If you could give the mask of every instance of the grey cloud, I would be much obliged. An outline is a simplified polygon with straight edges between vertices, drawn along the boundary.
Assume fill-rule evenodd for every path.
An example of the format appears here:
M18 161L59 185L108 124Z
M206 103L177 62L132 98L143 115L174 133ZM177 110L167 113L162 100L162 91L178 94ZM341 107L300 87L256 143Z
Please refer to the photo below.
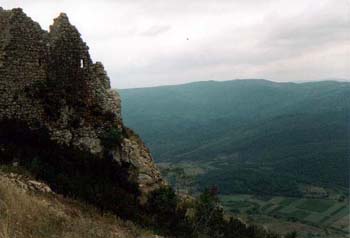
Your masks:
M171 28L171 26L169 25L155 25L151 27L145 31L141 33L142 36L146 36L151 37L159 35L164 33L170 30Z
M173 73L180 71L188 70L192 68L203 68L211 66L224 65L230 64L233 65L257 65L270 63L284 59L297 57L301 55L323 50L328 47L338 47L344 44L344 49L349 42L350 45L348 30L350 26L349 22L333 18L329 21L325 21L308 23L304 23L301 21L289 20L285 22L280 22L271 29L263 29L260 34L252 34L249 32L239 32L239 37L235 31L224 33L216 39L212 39L192 52L188 53L180 52L170 58L165 57L149 63L146 67L148 67L150 72L154 72L155 68L162 69L165 71ZM257 43L245 48L236 47L244 40L250 37L258 37ZM255 27L251 31L254 31Z
M306 48L311 46L315 46L319 47L330 42L334 42L338 41L341 42L345 41L349 41L349 37L350 21L346 19L336 16L332 18L328 18L318 19L315 21L310 21L310 19L299 19L294 18L288 21L282 23L271 29L270 28L270 33L263 43L268 45L272 42L276 45L284 47L289 47L295 49L294 47L299 47Z

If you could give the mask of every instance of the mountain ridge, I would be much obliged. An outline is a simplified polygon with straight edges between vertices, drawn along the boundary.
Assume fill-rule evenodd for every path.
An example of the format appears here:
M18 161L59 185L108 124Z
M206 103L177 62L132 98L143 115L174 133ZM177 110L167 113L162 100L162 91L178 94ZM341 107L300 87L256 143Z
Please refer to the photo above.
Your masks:
M324 185L327 180L333 181L328 186L337 184L345 187L349 184L343 164L348 164L346 157L347 150L346 146L348 126L346 122L349 118L350 102L350 83L328 81L301 83L278 83L265 80L234 80L222 82L202 82L184 85L155 88L120 90L123 101L124 117L125 123L137 129L151 149L157 162L177 163L193 161L197 163L214 163L215 158L226 157L226 168L221 165L225 162L215 162L221 169L217 170L216 178L209 182L205 182L210 177L214 176L215 170L210 171L200 179L205 185L216 184L220 187L220 182L225 180L224 176L220 176L220 171L232 169L232 173L238 169L247 167L244 163L252 160L259 169L259 163L271 163L276 177L283 177L297 176L300 183L316 183ZM321 164L328 165L331 177L327 177L327 169L320 167L315 167L316 173L312 171L312 165L317 166L317 158L322 158ZM340 162L335 168L339 169L339 173L331 168L335 165L330 158L323 158L327 155L336 157ZM225 185L224 192L237 191L233 185ZM300 160L306 160L305 168L292 164L300 164ZM322 179L321 169L326 176ZM295 186L294 192L299 191Z
M350 83L350 79L340 78L327 78L318 80L308 81L275 81L268 79L260 78L241 78L243 79L220 80L213 80L195 81L177 84L156 85L152 86L143 87L125 88L116 88L113 90L124 90L124 91L128 90L147 89L151 88L170 87L175 87L194 84L199 83L199 84L204 83L223 83L235 81L249 81L253 82L255 81L259 81L264 82L262 81L269 82L279 84L297 84L318 83L327 82L346 83Z

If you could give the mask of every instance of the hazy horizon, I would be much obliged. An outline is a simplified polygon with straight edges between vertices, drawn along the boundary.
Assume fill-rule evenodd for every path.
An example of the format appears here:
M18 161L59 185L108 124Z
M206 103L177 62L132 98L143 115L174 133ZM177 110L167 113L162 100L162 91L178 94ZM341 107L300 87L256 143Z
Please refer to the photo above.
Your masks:
M29 0L0 0L0 6L6 9L20 7L46 30L60 12L66 12L72 24L76 26L89 46L92 59L103 63L110 77L113 88L135 88L182 84L195 81L226 81L237 78L261 78L273 81L286 82L318 81L330 78L350 79L350 44L349 33L350 25L349 2L345 0L334 1L328 0L315 1L311 0L282 1L276 0L220 1L203 0L199 2L154 0L151 5L145 0L134 1L116 0L83 0L70 1L66 0L52 1L37 0L33 2Z
M118 90L134 89L151 88L173 86L178 86L195 83L214 82L227 82L231 81L250 80L259 80L272 82L277 83L294 83L299 84L308 83L325 82L329 81L343 83L341 82L350 83L350 79L336 78L327 78L318 80L304 81L276 81L267 79L257 78L236 78L238 79L222 80L199 80L182 83L174 84L169 84L159 85L140 87L120 88L112 88Z

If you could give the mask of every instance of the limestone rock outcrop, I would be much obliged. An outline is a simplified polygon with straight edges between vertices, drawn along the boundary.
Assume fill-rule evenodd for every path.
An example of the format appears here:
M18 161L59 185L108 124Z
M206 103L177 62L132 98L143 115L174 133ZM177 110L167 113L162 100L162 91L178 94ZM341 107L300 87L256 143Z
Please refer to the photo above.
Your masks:
M45 183L34 180L22 175L14 173L6 173L0 172L0 182L1 184L5 178L8 182L10 182L16 185L17 187L23 191L30 191L42 193L53 193L50 187L46 184Z
M29 152L16 148L18 142L21 145L32 144L37 147L49 144L69 150L76 151L98 160L107 160L111 163L123 164L123 168L127 168L130 180L138 185L142 198L148 193L164 185L163 181L149 151L142 141L134 132L123 125L121 114L121 102L118 93L111 89L109 78L101 63L92 61L86 43L82 40L79 32L69 21L68 17L63 13L55 20L48 32L41 29L40 25L27 16L21 9L5 10L0 7L0 160L11 154L13 160L24 161ZM28 133L33 136L26 137ZM23 131L27 132L25 136Z

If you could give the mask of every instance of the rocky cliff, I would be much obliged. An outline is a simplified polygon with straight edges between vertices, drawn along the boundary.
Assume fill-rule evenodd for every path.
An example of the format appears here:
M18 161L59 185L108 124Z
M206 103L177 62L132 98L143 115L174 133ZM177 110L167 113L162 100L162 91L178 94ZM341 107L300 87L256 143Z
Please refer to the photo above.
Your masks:
M113 200L114 193L131 194L133 199L145 201L148 193L160 187L164 184L148 150L142 141L134 132L123 125L121 114L121 104L119 95L110 88L110 81L101 63L92 61L86 44L75 27L71 25L67 16L63 13L55 19L48 32L43 29L20 9L6 10L0 8L0 158L3 163L15 163L28 168L51 185L57 191L86 198L97 203L107 199ZM82 186L87 188L78 191Z

